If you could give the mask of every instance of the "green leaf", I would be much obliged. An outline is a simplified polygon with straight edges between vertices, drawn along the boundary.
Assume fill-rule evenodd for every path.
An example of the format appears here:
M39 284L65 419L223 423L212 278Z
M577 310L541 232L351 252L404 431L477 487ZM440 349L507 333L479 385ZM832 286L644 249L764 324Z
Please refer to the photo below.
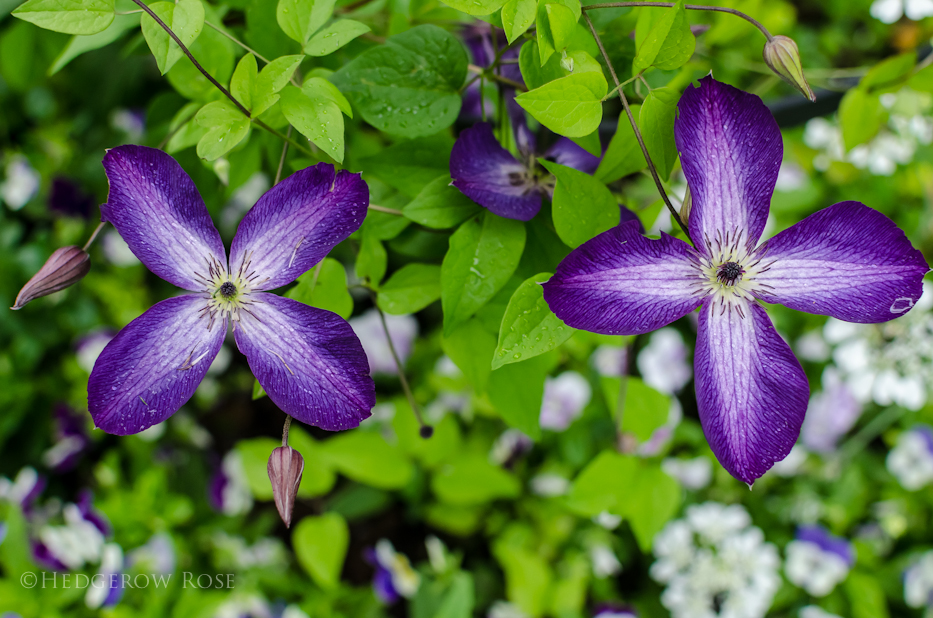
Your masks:
M603 74L590 71L568 75L545 84L538 88L518 95L515 100L542 124L556 133L569 137L582 137L596 130L602 118L602 106L601 99L608 93L608 86Z
M329 98L321 96L310 96L304 91L288 84L281 92L280 99L282 114L299 132L339 163L343 162L344 152L344 126L343 115L338 105Z
M180 0L176 3L159 1L148 6L176 35L189 50L202 31L205 17L204 8L200 0ZM152 17L144 13L141 18L142 33L156 61L161 74L165 75L183 55L181 48Z
M252 93L255 87L258 76L258 68L256 59L253 54L247 53L242 57L238 63L231 79L230 88L231 94L245 107L252 111L253 107L252 97Z
M572 336L576 330L566 325L550 309L543 297L543 289L540 284L551 278L551 273L542 273L525 280L512 295L502 321L497 347L492 362L492 369L531 358L556 348Z
M292 542L297 560L318 586L327 590L335 589L339 584L339 580L349 544L349 529L343 517L336 513L325 513L324 515L306 517L297 523L292 536Z
M398 489L407 485L414 472L414 468L410 461L395 447L391 446L377 433L357 430L343 433L322 443L326 457L338 471L352 480L381 489Z
M541 436L540 417L545 381L548 373L556 363L558 353L553 352L536 356L528 360L502 366L490 374L488 390L489 398L499 414L508 425L517 428L535 440Z
M598 130L590 134L579 138L574 138L572 141L591 154L597 157L602 157L603 153L602 146ZM582 57L586 55L585 52L574 52ZM596 67L599 67L598 63L596 63Z
M13 16L47 30L76 35L90 35L102 32L113 22L115 17L113 0L29 0L11 12Z
M197 39L189 49L202 67L220 83L225 83L232 76L235 60L231 42L218 31L208 28ZM165 76L175 89L186 98L204 102L218 100L222 96L216 88L191 62L187 57L183 57Z
M870 574L859 571L851 571L843 584L844 590L849 599L853 618L886 618L890 615L883 588L877 578Z
M466 53L458 39L446 31L434 25L419 25L400 34L390 37L385 44L368 50L345 65L332 76L334 82L351 100L368 123L385 132L410 137L432 135L450 126L458 118L461 102L459 88L465 81L468 61Z
M472 618L475 599L473 576L470 572L460 571L455 574L446 592L440 605L431 618Z
M603 451L583 469L574 481L567 499L567 505L573 511L584 517L591 517L605 511L622 516L625 512L625 503L629 498L628 491L637 476L638 462L635 457L616 453L612 451Z
M547 14L548 24L553 44L556 51L563 50L569 43L576 29L577 20L580 14L575 14L571 9L564 5L556 2L552 2L544 5Z
M311 36L332 17L335 1L331 0L279 0L276 11L276 18L279 25L288 37L296 41L303 46L307 43Z
M48 71L48 75L54 75L75 58L87 52L101 48L119 39L123 34L132 29L139 26L139 15L120 15L115 17L112 23L103 31L89 35L76 35L69 42L54 61Z
M639 378L630 377L626 378L624 403L622 421L622 430L633 433L641 443L649 440L656 429L660 428L667 422L670 412L670 398L647 385Z
M489 15L498 10L505 2L505 0L441 0L447 5L459 11L472 15L482 16Z
M526 31L534 21L537 9L537 4L536 0L509 0L502 6L501 19L508 42L510 45Z
M543 65L540 61L539 48L537 43L532 40L522 45L519 56L519 65L523 79L529 89L536 89L551 81L564 77L567 73L561 68L559 57L553 57Z
M441 342L442 349L445 353L463 373L466 379L476 393L480 394L486 392L491 370L491 362L496 345L496 338L482 326L481 320L473 318L454 329L450 335L443 338Z
M387 313L398 315L413 313L419 311L440 298L441 294L440 276L441 270L437 265L413 263L407 264L393 274L379 290L377 301L378 306Z
M494 546L494 554L505 572L507 597L510 602L515 604L523 612L532 618L538 618L544 615L551 593L553 574L546 560L539 554L524 548L499 543Z
M655 22L645 38L638 46L638 51L633 64L633 74L639 74L651 66L655 66L663 70L672 70L678 68L688 61L692 55L695 47L695 38L690 29L684 6L684 0L678 0L677 4L664 12L659 19Z
M907 52L884 60L873 67L859 82L858 88L868 91L889 89L899 85L913 73L917 57L915 53Z
M300 276L297 281L297 285L287 291L285 296L308 305L333 312L345 319L349 319L353 309L353 300L348 290L346 272L343 265L338 261L332 258L325 258L320 265L320 271L317 265Z
M317 57L329 55L361 35L372 31L368 26L358 21L346 19L347 20L338 20L314 35L304 47L305 54Z
M468 506L487 503L497 499L517 497L522 489L517 478L499 467L490 463L485 453L469 453L455 459L438 470L431 479L431 488L438 499L447 504Z
M594 175L599 180L607 184L644 169L647 165L643 154L632 127L626 115L620 115L616 131ZM640 115L641 105L632 105L631 110L636 122Z
M580 18L581 12L579 0L539 0L536 11L536 20L537 24L536 39L540 60L539 66L544 66L555 52L563 49L569 41L575 29L571 26ZM570 10L570 15L561 10L547 5L554 4ZM557 31L552 32L552 23L556 25ZM553 12L555 16L553 23L550 16Z
M884 111L881 105L879 95L869 93L859 87L848 91L842 98L839 108L839 117L844 145L847 151L874 138L881 128L884 118Z
M208 130L197 144L197 152L198 156L209 161L213 161L227 153L244 139L250 130L250 120L227 99L206 104L198 113L195 119L198 124Z
M673 131L680 93L672 88L665 87L655 89L650 92L644 102L639 115L638 124L647 149L661 179L668 180L675 164L678 154Z
M682 491L677 481L667 475L656 465L643 463L638 470L635 483L627 489L627 498L624 505L624 515L629 522L640 549L646 554L650 553L654 537L677 512L682 500Z
M370 174L409 197L414 198L430 183L442 175L449 178L449 168L450 154L455 140L445 134L403 141L382 150L376 155L363 159L359 162L360 168L364 170L364 177Z
M356 276L360 279L368 281L371 285L377 288L384 277L387 266L387 253L382 244L370 230L364 225L362 232L362 238L355 268Z
M331 100L346 116L353 118L352 108L349 102L336 86L323 77L307 77L304 82L301 89L304 93L313 99Z
M620 207L608 189L602 182L583 172L539 158L540 163L558 179L552 201L554 226L558 235L568 246L575 248L597 235L618 225L620 221Z
M438 178L425 185L415 198L401 210L405 216L415 222L434 229L446 229L454 227L480 211L480 206L471 200L455 187L451 186L451 180L448 174Z
M466 321L501 289L517 267L524 247L526 233L522 222L499 217L488 211L481 216L467 221L450 237L449 249L443 260L441 279L444 334L449 335L460 324Z
M265 66L253 83L251 98L252 103L251 112L255 115L261 114L273 105L279 100L278 94L287 84L305 56L301 55L292 55L278 58Z

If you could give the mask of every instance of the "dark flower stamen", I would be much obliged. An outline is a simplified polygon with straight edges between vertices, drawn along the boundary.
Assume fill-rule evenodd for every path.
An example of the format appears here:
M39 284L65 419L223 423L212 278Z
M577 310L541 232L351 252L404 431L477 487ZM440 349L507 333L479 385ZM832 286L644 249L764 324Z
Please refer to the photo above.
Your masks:
M223 298L228 299L232 298L236 295L237 289L235 285L232 282L228 281L222 284L219 289L219 292Z
M744 274L744 270L737 262L727 262L719 267L717 274L717 280L722 284L731 286L735 284L738 279Z

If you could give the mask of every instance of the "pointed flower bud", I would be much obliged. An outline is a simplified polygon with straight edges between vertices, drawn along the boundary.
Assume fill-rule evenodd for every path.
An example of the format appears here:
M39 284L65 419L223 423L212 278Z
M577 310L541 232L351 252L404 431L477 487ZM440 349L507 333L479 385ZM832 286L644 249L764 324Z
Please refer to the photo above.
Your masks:
M293 509L298 489L301 481L304 465L303 457L294 449L288 446L274 448L268 463L267 468L273 491L274 501L281 518L287 527L290 527Z
M685 225L689 225L689 219L692 208L692 197L688 186L685 195L680 211L680 216L681 220Z
M84 277L90 270L89 254L77 246L67 246L58 249L53 253L42 267L26 284L17 296L12 310L18 310L34 299L45 296L69 287Z
M815 101L816 97L806 80L803 71L799 52L796 43L790 38L779 34L766 43L763 52L763 59L770 69L800 92L811 101Z

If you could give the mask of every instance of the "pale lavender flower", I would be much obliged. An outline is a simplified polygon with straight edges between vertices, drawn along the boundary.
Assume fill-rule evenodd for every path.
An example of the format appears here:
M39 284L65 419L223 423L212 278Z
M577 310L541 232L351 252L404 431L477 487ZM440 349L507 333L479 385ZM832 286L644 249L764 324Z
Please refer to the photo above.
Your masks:
M236 450L231 450L224 456L219 470L214 474L209 489L209 496L212 506L218 511L228 516L235 516L249 512L253 505L253 498L240 455Z
M114 606L119 602L123 595L122 575L124 566L124 562L122 548L115 543L107 543L102 550L98 576L94 577L85 595L85 603L88 608L95 609Z
M927 551L904 572L904 595L906 603L911 607L917 608L933 606L933 551Z
M661 393L674 394L684 387L692 377L692 369L689 362L689 351L683 340L682 334L674 328L668 327L659 330L652 334L647 345L640 351L637 357L637 366L645 383Z
M909 430L902 433L898 438L897 444L888 455L886 463L888 471L895 476L901 485L906 489L913 491L919 490L933 482L933 428L926 425L917 425Z
M4 181L0 183L0 201L5 202L8 208L15 211L24 207L38 192L41 178L37 171L32 167L27 159L19 154L9 159L5 167L6 176Z
M590 400L592 395L592 390L588 381L579 373L572 371L566 371L556 378L546 377L540 417L540 427L556 431L563 431L582 414L583 410Z
M822 453L831 453L835 451L837 443L856 423L862 412L861 404L852 393L850 389L832 368L827 368L823 374L823 391L811 396L806 415L801 431L802 444L812 451Z
M350 320L349 324L359 339L368 359L371 374L396 374L398 369L390 348L388 339L377 309L371 309L361 315ZM399 358L403 365L411 354L415 340L418 334L418 321L411 315L394 315L386 314L384 319Z
M375 549L367 549L364 555L365 559L376 569L373 582L373 590L378 599L384 604L389 605L393 604L402 597L411 598L417 591L420 585L420 576L412 567L407 557L403 554L396 552L391 542L386 539L381 539L376 545Z

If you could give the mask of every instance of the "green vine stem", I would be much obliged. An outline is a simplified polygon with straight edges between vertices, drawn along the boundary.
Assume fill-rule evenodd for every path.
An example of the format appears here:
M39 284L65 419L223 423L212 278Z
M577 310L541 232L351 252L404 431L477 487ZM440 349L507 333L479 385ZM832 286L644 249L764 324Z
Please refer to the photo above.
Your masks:
M721 12L731 14L741 18L750 23L760 30L769 42L774 38L762 24L750 16L742 12L732 8L703 5L694 5L688 4L683 7L688 10ZM584 6L584 10L611 8L650 7L668 8L676 6L676 3L661 2L631 1L633 2L616 2L595 4Z

